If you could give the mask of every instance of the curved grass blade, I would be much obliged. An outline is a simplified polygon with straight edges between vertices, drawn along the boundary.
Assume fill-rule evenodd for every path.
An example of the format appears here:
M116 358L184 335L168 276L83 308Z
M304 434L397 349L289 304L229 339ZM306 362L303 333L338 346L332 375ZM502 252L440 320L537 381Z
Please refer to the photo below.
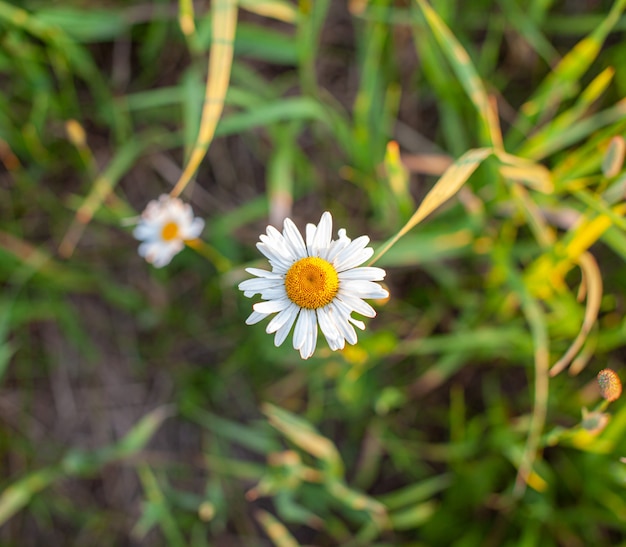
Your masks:
M525 274L525 282L532 294L548 300L554 291L567 290L564 280L565 276L580 259L582 255L612 227L617 219L626 212L626 204L622 203L607 210L611 214L600 214L593 217L587 216L580 219L574 228L567 234L564 248L557 258L551 254L545 254L539 257L533 264L529 266Z
M591 330L597 319L600 308L603 290L602 277L600 270L596 261L590 253L584 252L577 260L583 274L583 281L587 291L587 301L583 323L580 332L572 344L566 352L551 368L549 372L551 376L555 376L567 367L584 345Z
M212 42L208 65L208 70L204 102L199 130L195 145L184 169L171 193L173 197L179 196L193 177L203 159L214 136L218 122L223 110L226 92L228 88L233 58L233 46L237 22L237 0L215 0L212 4Z
M500 172L507 178L524 183L535 190L548 194L554 191L553 177L549 169L541 165L525 159L507 153L501 150L497 150L493 152L501 162Z

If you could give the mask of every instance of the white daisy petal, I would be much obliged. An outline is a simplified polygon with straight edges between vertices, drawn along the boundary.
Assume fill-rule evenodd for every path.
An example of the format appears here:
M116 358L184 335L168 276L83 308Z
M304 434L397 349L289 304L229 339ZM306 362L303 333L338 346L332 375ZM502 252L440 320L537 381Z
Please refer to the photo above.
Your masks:
M253 309L261 313L271 314L282 310L289 306L291 302L286 298L278 300L271 300L257 303L253 305Z
M293 337L293 349L300 350L304 346L306 337L307 322L308 316L306 312L309 310L302 309L296 321L295 326Z
M189 226L183 231L183 238L186 240L190 240L198 238L201 234L204 228L205 224L204 220L200 218L194 218Z
M150 251L150 249L153 245L153 243L151 242L143 242L139 245L138 250L138 254L142 257L146 257L147 253L148 255Z
M289 322L291 323L286 323L281 327L277 330L274 339L274 343L276 347L279 347L286 339L293 325L293 321ZM295 316L294 319L295 322Z
M281 286L283 285L282 280L278 279L257 278L255 279L249 279L244 281L239 284L238 288L243 291L247 292L251 292L252 295L259 293L259 294L266 290Z
M354 324L356 326L361 330L365 330L365 323L362 321L350 317L349 319L350 323Z
M133 236L141 242L138 249L139 254L155 267L161 267L167 265L172 259L177 254L184 248L184 241L195 239L199 236L204 227L204 219L194 218L192 209L188 204L184 204L180 199L164 194L157 199L149 202L142 213L139 223L133 231Z
M346 248L350 243L351 239L347 237L345 229L340 229L338 232L339 239L333 241L330 246L326 258L329 262L334 263L335 259L339 252Z
M283 234L286 240L289 244L294 256L306 256L306 245L299 231L291 219L287 218L284 222Z
M254 310L246 320L246 324L251 325L255 324L266 318L268 314L255 311Z
M273 279L282 280L283 276L277 273L257 268L249 267L244 270L249 273L258 277L261 277L269 279Z
M285 325L289 325L289 330L294 322L298 313L299 309L296 305L292 303L291 305L281 311L276 315L272 319L266 328L266 332L270 334L275 332L282 328Z
M375 317L376 313L374 309L360 298L351 294L343 293L340 292L337 296L336 300L344 304L353 311L354 311L366 317Z
M280 299L284 299L287 295L285 289L283 285L280 286L266 289L259 293L263 299L268 300Z
M300 316L305 318L304 325L305 332L304 333L304 342L300 350L301 359L307 359L311 357L315 351L318 331L315 310L303 309L300 314Z
M161 226L151 223L140 222L133 230L133 238L140 240L146 240L153 239L157 237L161 230Z
M341 307L337 305L337 302L332 302L328 307L335 325L342 335L350 344L354 345L357 341L357 335L349 321L350 317L350 310L346 308L348 312L342 311Z
M330 305L323 308L319 308L317 311L317 316L320 328L326 339L331 350L335 351L344 347L345 343L344 337L339 330L331 311Z
M332 217L329 212L325 212L322 216L316 230L312 243L313 255L325 258L331 243L332 229Z
M355 279L353 279L346 283L346 291L349 291L353 295L363 298L383 298L387 296L387 292L376 283L371 281Z
M313 254L313 241L317 228L315 224L308 223L306 226L306 240L307 254L312 257Z
M366 247L369 242L369 237L365 236L361 236L353 241L337 255L333 262L334 265L339 272L358 266L373 256L373 249Z
M338 239L332 240L332 216L326 211L321 217L318 225L307 224L304 238L290 219L285 220L282 233L270 225L261 236L256 248L269 260L272 271L252 267L245 270L255 277L241 282L239 288L247 298L260 293L262 301L253 305L253 311L246 321L250 325L274 314L265 328L268 334L275 333L274 344L279 347L293 330L292 344L303 360L313 356L316 348L319 328L332 351L344 348L346 343L354 344L358 341L355 328L364 329L366 324L350 315L355 312L367 317L375 317L376 311L362 299L387 297L389 293L376 282L384 279L385 271L380 268L359 266L372 256L373 250L368 247L369 237L362 236L352 241L343 229L338 230Z
M268 259L274 271L285 273L289 268L293 261L286 257L280 254L275 248L271 248L269 243L258 243L256 245L260 252L264 254Z
M379 281L383 280L386 274L386 273L383 269L375 267L358 267L343 271L338 274L339 280L356 280Z

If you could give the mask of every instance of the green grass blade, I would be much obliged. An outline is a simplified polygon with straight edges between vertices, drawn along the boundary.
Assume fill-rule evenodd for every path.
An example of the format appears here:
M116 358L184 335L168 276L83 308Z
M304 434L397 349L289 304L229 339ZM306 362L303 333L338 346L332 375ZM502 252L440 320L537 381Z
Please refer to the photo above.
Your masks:
M475 69L469 56L450 30L443 21L425 0L416 0L424 15L429 26L458 79L477 111L480 123L482 140L485 145L501 148L502 144L502 138L496 114L490 103L486 90L483 83Z
M589 110L593 104L607 88L612 80L615 71L610 67L600 73L581 94L573 106L542 127L526 140L521 145L517 151L518 155L536 160L540 160L562 149L587 136L604 125L608 125L623 116L625 106L624 101L620 101L616 106L601 113L595 114L585 119L582 118Z
M32 497L58 480L62 477L61 471L57 468L45 468L31 473L7 487L0 494L0 526L1 526L31 501Z

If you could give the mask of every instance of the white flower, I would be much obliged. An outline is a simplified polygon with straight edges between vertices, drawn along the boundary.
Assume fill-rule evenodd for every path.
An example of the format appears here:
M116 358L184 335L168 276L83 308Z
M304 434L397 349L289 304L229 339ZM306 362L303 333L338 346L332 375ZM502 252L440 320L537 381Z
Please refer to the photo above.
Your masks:
M183 203L180 199L171 197L164 193L158 199L149 202L141 215L141 219L133 232L134 237L142 242L139 246L138 253L154 266L158 268L169 264L172 258L184 248L185 242L198 238L204 227L204 221L199 218L194 218L190 205Z
M282 234L272 226L267 227L266 234L262 234L257 247L269 260L272 271L248 267L246 271L258 277L241 282L239 288L247 298L259 293L265 301L254 304L252 313L245 322L253 324L276 312L266 328L266 333L275 333L275 345L280 346L287 337L294 323L293 346L305 360L313 355L317 341L318 323L332 351L342 349L347 341L352 345L358 341L353 325L364 331L365 323L351 317L353 311L367 317L374 317L377 313L363 298L378 299L388 297L388 292L377 283L385 277L385 270L374 267L357 267L372 256L374 250L368 246L369 238L363 235L353 241L347 237L344 229L339 230L337 240L331 240L332 230L332 215L328 212L324 212L317 227L311 223L306 226L306 243L290 218L285 220Z

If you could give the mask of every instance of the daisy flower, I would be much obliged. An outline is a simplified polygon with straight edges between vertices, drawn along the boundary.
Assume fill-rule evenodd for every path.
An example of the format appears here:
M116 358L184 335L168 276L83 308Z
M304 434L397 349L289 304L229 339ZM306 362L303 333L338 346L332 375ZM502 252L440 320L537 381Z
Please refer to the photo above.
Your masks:
M193 212L189 204L185 204L180 199L164 194L157 199L149 202L143 212L140 220L133 232L134 237L141 242L138 249L138 253L154 266L158 268L168 265L172 258L184 248L185 242L198 238L204 227L204 221L199 218L194 218Z
M240 282L239 287L247 298L259 293L264 301L254 304L252 313L245 322L250 325L254 324L275 313L265 329L267 333L275 333L275 345L280 346L286 339L294 324L293 345L303 359L311 358L316 347L319 326L332 351L344 348L346 341L351 344L358 342L354 326L364 331L365 323L350 316L353 311L367 317L374 317L377 313L363 298L378 299L388 297L388 292L377 283L385 277L385 270L374 267L357 267L373 255L373 249L367 246L369 238L363 235L353 241L347 237L344 229L338 230L338 239L332 240L332 215L328 212L324 212L317 226L309 223L306 227L306 242L290 218L285 219L282 233L272 226L267 227L266 234L262 234L257 247L269 260L272 271L249 267L245 271L257 277Z

